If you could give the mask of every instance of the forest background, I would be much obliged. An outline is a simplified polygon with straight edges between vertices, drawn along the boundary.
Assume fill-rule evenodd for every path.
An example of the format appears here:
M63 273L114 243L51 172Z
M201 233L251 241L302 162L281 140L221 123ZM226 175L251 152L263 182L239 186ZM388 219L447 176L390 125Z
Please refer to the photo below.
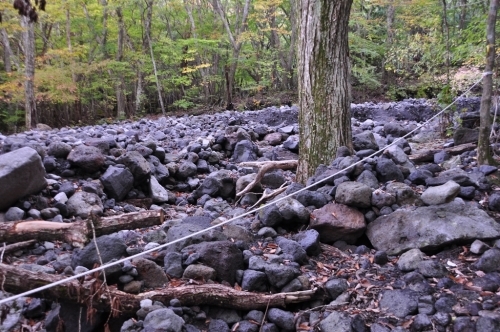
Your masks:
M35 68L33 96L36 106L33 122L57 127L88 124L155 114L177 114L181 112L211 112L226 108L240 110L262 108L266 106L295 103L297 99L297 83L296 62L298 25L295 0L62 0L47 2L44 11L38 11L38 19L31 27L22 20L10 1L0 1L0 39L2 44L0 68L0 133L11 133L25 130L25 107L26 55L30 55L29 44L33 43ZM396 100L407 98L434 98L444 105L480 78L485 59L486 29L489 0L354 0L350 18L350 51L352 74L353 102Z

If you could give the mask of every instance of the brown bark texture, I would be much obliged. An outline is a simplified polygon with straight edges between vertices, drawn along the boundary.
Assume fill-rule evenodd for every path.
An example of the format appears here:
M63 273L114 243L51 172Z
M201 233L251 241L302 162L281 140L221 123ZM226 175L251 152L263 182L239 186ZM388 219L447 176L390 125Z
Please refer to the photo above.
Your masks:
M300 22L300 31L298 51L299 103L299 124L300 132L299 163L297 171L297 181L303 183L312 175L320 164L329 164L334 158L338 147L347 145L352 151L351 117L350 110L351 95L350 81L350 69L348 49L348 24L352 0L301 0L298 14Z
M16 242L33 240L44 241L64 241L81 248L93 238L91 221L92 222L97 236L114 233L126 229L132 229L148 227L156 225L161 225L164 221L164 214L161 209L160 211L155 211L137 212L107 217L94 217L87 220L79 221L71 223L58 223L41 220L0 223L0 242Z
M59 301L79 303L83 305L90 305L96 309L121 315L126 314L134 314L140 307L140 300L149 299L167 304L172 299L178 299L184 306L201 305L211 305L240 310L264 309L268 307L285 307L289 304L309 301L316 291L311 290L288 293L266 294L241 291L223 285L215 284L190 285L175 287L167 287L138 294L130 294L121 291L112 286L100 287L101 283L100 278L82 281L74 280L49 288L32 296L37 297L48 298ZM18 294L62 280L64 276L37 273L14 266L4 264L0 264L0 278L4 290L9 292Z
M499 0L490 0L490 4L488 16L486 36L487 41L485 74L483 77L483 89L480 110L480 122L479 137L477 155L479 165L484 164L491 165L495 164L490 148L490 134L492 121L490 112L491 106L491 99L493 87L493 73L495 58L495 29L497 16L498 4Z

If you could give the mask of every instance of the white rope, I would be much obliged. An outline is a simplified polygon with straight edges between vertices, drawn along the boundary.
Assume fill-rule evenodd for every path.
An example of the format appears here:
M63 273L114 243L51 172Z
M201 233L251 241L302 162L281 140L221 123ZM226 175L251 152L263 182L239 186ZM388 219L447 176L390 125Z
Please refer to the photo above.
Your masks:
M194 233L139 253L101 266L58 281L0 300L0 305L4 304L22 297L34 294L65 283L108 268L115 265L120 264L167 247L173 244L178 243L229 223L247 216L279 202L292 197L299 193L307 190L334 177L344 171L354 167L370 158L371 158L391 147L412 134L429 123L448 109L467 93L474 88L477 84L481 82L482 78L481 78L466 91L458 97L449 105L426 121L405 135L399 138L383 148L341 170L321 180L285 196L242 214L220 223Z

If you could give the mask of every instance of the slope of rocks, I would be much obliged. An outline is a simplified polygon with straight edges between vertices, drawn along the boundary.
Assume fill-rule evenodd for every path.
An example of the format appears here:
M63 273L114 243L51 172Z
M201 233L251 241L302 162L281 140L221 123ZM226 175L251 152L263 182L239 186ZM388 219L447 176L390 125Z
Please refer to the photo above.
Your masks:
M130 294L188 284L216 283L255 293L292 292L315 289L312 300L286 307L257 308L245 311L209 303L187 306L177 299L163 303L145 298L134 316L111 317L107 312L91 312L92 321L85 320L87 308L45 299L18 299L4 306L0 331L17 331L29 325L31 330L100 331L105 324L112 331L381 331L500 331L500 224L496 213L500 210L500 196L496 191L497 167L476 165L474 145L478 133L472 128L477 115L478 100L462 100L458 105L464 120L453 141L440 141L437 119L383 152L374 154L436 113L426 101L412 100L399 103L352 105L354 154L341 147L331 165L322 165L308 181L309 190L294 182L294 172L277 170L267 173L259 185L239 199L234 195L255 178L258 169L240 166L241 162L297 159L298 141L297 109L286 107L274 107L255 112L223 112L218 114L126 122L90 127L37 130L0 138L0 221L41 220L67 224L96 215L111 216L146 210L164 210L168 218L161 226L123 231L100 237L80 248L61 241L42 241L5 255L2 262L39 273L70 275L81 273L100 263L128 257L195 233L196 235L106 270L106 282ZM256 203L264 191L268 192L287 185L277 202L254 213L237 219ZM197 232L235 217L235 221L202 233Z

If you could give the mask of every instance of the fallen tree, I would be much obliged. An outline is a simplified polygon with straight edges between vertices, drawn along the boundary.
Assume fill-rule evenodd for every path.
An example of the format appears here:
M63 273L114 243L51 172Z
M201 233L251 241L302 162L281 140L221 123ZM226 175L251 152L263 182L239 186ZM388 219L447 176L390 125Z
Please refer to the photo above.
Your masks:
M24 221L19 221L7 223L0 223L0 242L5 242L12 243L31 240L46 241L63 241L71 244L76 247L81 247L88 243L93 236L93 227L97 236L114 233L126 229L132 229L143 228L162 224L165 218L163 210L157 211L152 211L136 212L106 217L102 217L92 216L86 220L78 221L71 223L60 223L42 220Z
M219 284L188 285L175 287L167 287L138 294L130 294L119 290L114 286L103 285L101 279L93 277L83 281L74 280L55 286L29 296L46 298L63 302L71 302L89 306L100 311L111 312L116 315L133 314L140 308L140 300L149 299L167 304L173 299L178 299L184 306L201 305L210 305L241 310L263 309L267 307L285 307L289 304L308 301L315 294L315 289L288 293L266 294L241 291ZM0 282L4 291L18 294L27 291L63 280L65 276L37 273L14 266L4 264L0 264Z
M271 170L277 169L281 169L285 170L290 169L295 169L298 164L298 160L284 160L282 161L274 161L252 162L244 162L239 164L239 166L244 167L256 167L259 169L257 174L254 180L247 185L242 191L236 194L237 197L240 197L251 191L262 179L266 173Z

